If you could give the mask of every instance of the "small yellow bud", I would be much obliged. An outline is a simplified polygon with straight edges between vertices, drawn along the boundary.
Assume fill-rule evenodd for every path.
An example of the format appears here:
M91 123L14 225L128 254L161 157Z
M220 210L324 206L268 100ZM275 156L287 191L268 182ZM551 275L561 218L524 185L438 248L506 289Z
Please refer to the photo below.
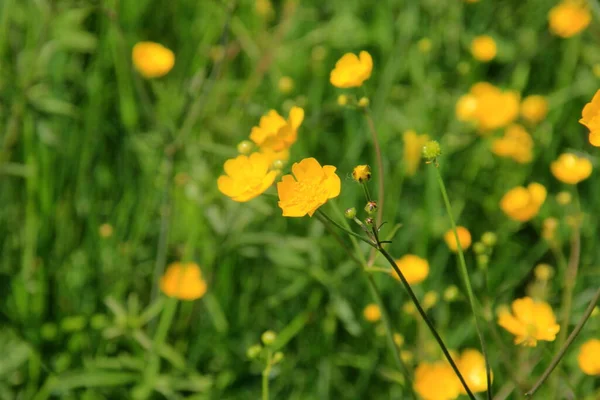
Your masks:
M247 357L251 359L255 359L259 355L262 350L262 349L261 345L257 344L254 345L248 348L246 353Z
M370 103L369 99L366 97L361 97L359 100L358 105L359 107L364 108L368 107Z
M483 234L481 238L481 242L487 246L490 247L494 247L497 242L497 236L494 232L490 232L488 231Z
M479 267L485 269L487 266L489 262L489 256L485 254L481 254L477 256L477 262Z
M486 246L481 242L477 242L473 244L473 251L477 254L484 254L487 250Z
M273 160L272 167L275 170L280 170L284 167L285 163L283 160L279 159L278 159L274 161Z
M430 52L432 47L432 43L430 39L426 37L421 39L420 39L417 44L418 48L421 53L425 54Z
M437 292L433 291L429 291L427 292L426 292L423 298L423 308L426 310L432 308L436 304L438 300L438 296Z
M591 316L594 317L598 317L596 316L600 315L600 309L597 305L593 310Z
M348 103L348 96L343 94L342 94L338 96L337 100L337 104L342 107L347 105Z
M282 352L278 351L273 356L272 363L275 364L276 364L282 361L284 357L284 355Z
M572 200L572 194L566 191L561 191L556 195L556 199L559 204L564 206L570 204Z
M352 176L354 180L360 183L365 182L370 180L371 176L371 170L369 166L367 165L358 165L353 169Z
M457 286L453 285L451 285L444 290L443 296L444 300L450 302L455 300L458 296L459 292Z
M284 76L279 79L278 86L279 91L283 94L287 94L293 91L294 87L294 82L292 78L288 76Z
M413 315L416 313L416 309L414 304L411 302L408 302L404 303L402 308L403 312L409 315Z
M377 304L372 303L372 304L367 305L363 311L363 315L365 319L366 320L370 322L376 322L380 320L381 318L381 312Z
M554 273L553 269L550 265L543 263L537 265L534 270L534 273L537 280L546 282L547 281L552 277Z
M398 347L402 347L405 341L404 336L397 332L393 334L393 338L394 342Z
M403 362L408 363L410 363L413 359L414 357L412 352L407 350L403 350L400 352L400 356Z
M600 64L594 64L592 68L592 71L594 75L598 78L600 78Z
M261 335L261 340L263 343L263 344L267 346L273 344L277 337L276 333L274 331L270 330L266 331Z
M469 74L471 68L469 63L465 62L466 61L462 61L457 64L457 70L460 75L465 75Z
M99 233L102 238L107 238L113 235L113 228L110 224L106 223L103 223L99 228Z
M430 140L424 145L423 150L423 157L428 161L432 161L434 160L441 155L441 148L438 142L434 140Z
M250 154L254 147L252 142L248 140L245 140L238 143L237 147L237 151L241 154L246 155Z
M324 60L326 58L327 54L327 50L324 46L318 45L320 46L315 46L312 50L311 54L312 60L316 62L320 62Z

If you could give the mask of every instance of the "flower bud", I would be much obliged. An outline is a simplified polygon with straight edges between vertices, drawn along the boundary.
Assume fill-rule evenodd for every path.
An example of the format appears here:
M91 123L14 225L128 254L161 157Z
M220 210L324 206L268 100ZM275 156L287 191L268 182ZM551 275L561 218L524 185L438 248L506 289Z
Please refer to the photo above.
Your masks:
M371 176L371 170L369 166L367 165L358 165L353 169L352 176L354 180L360 183L365 182L370 180Z
M368 107L370 102L368 98L366 97L361 97L358 102L358 106L362 108L364 108Z
M374 219L371 217L367 217L365 220L365 224L370 227L372 227L374 224Z
M260 353L262 350L262 349L261 345L257 344L255 344L248 348L246 354L248 358L253 359L257 358Z
M352 207L345 210L344 214L347 219L352 219L356 217L356 208Z
M253 147L253 143L248 140L243 140L245 141L241 141L237 146L237 151L241 154L247 155L248 154L252 151Z
M481 242L488 247L494 247L497 242L497 236L494 232L490 232L488 231L483 234L481 238Z
M426 143L423 148L423 157L428 161L432 161L436 159L437 157L441 155L441 148L438 142L434 140L431 140Z
M276 364L282 361L284 357L284 355L281 351L277 352L273 355L272 363L275 364Z
M489 262L489 256L484 254L481 254L477 256L477 262L479 267L483 269L487 268L487 266Z
M272 166L272 168L276 170L280 170L283 169L284 165L285 164L283 160L278 159L278 160L273 161Z
M485 245L481 242L477 242L473 244L473 251L477 254L484 254L486 251L487 250Z
M458 296L459 292L457 286L453 285L451 285L444 290L443 297L445 301L450 302L456 300Z
M374 201L369 201L366 205L364 209L368 214L371 214L377 210L377 203Z
M341 95L339 95L337 99L337 104L340 106L346 106L348 103L348 96L343 94Z
M263 344L267 346L273 344L277 337L276 333L274 331L270 330L266 331L261 335L261 340L263 343Z

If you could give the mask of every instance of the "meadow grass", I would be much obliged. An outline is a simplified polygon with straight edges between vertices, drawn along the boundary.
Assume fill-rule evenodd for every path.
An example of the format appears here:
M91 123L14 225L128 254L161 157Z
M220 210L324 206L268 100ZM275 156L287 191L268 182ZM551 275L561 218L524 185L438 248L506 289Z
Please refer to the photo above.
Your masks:
M292 163L310 156L335 167L342 181L342 194L320 209L341 222L340 209L364 207L363 189L350 178L356 164L376 165L368 123L359 111L337 105L338 90L329 83L329 73L343 53L368 50L374 58L373 75L356 94L367 97L382 148L385 183L383 238L402 223L385 249L396 258L410 252L429 260L429 277L413 289L418 299L433 290L440 298L427 312L449 349L481 348L457 259L442 239L451 226L433 166L422 163L414 176L406 176L403 161L403 132L412 129L441 143L439 166L457 224L468 227L476 243L486 231L498 236L485 261L471 249L464 251L493 377L495 398L524 398L582 316L600 283L597 172L576 187L558 182L550 172L550 163L565 151L574 151L598 164L598 149L588 144L586 128L577 123L583 107L600 87L600 27L597 13L587 31L563 40L548 32L547 12L555 3L548 0L463 2L456 0L390 0L274 1L271 12L261 13L259 5L271 2L202 0L150 1L2 0L0 12L0 399L127 399L131 398L260 399L263 364L246 356L267 329L278 333L269 351L283 353L283 359L267 371L271 399L408 399L413 390L389 349L384 328L363 320L362 309L373 301L365 274L318 218L283 218L275 196L265 195L243 204L231 201L216 189L224 161L237 155L236 147L270 108L285 115L294 104L307 112L284 173ZM524 165L492 155L489 140L455 118L455 101L479 81L549 99L549 113L542 123L527 127L535 142L533 162ZM566 220L579 209L583 211L577 279L574 283L568 322L556 342L540 342L533 349L513 345L513 337L496 324L496 309L530 293L536 264L549 263L557 273L536 293L553 307L560 323L573 233ZM407 312L408 294L388 273L367 273L380 291L393 332L402 333L409 378L420 361L442 358L422 319ZM579 346L600 332L600 321L594 313L536 398L596 399L600 394L598 381L580 371L576 360ZM201 268L209 289L201 301L177 302L162 295L157 285L167 265L178 260L195 261ZM548 198L537 216L528 223L512 222L497 205L510 188L536 181L548 188ZM163 79L145 80L132 68L131 48L144 39L158 42L175 51L175 67ZM472 37L491 33L498 44L498 55L492 63L477 63L468 51ZM556 247L542 237L544 218L559 219ZM162 341L155 335L170 304L174 314ZM286 94L279 89L280 77L291 76L295 87ZM559 191L570 191L575 199L566 206L555 200ZM459 288L458 299L446 301L441 294L453 284ZM379 255L370 267L389 268ZM352 249L351 241L340 232L342 242ZM376 192L376 168L370 191ZM369 247L357 244L367 258Z

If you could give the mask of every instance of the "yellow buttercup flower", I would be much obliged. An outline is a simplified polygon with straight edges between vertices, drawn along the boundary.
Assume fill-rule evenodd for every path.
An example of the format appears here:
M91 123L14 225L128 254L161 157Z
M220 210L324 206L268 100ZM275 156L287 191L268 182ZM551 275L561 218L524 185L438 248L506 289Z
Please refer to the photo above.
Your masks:
M175 61L175 57L173 52L160 44L153 42L146 41L136 43L132 50L132 57L133 65L140 74L146 78L155 78L164 76L173 68Z
M207 290L207 284L202 278L201 271L198 265L194 263L180 263L176 262L169 265L165 273L160 280L160 288L163 293L170 297L174 297L183 300L195 300L203 297Z
M480 61L484 62L488 62L492 60L496 57L497 52L497 48L496 43L492 37L488 35L482 35L474 38L471 43L471 52L474 58Z
M433 363L423 362L418 365L415 371L413 387L419 396L424 400L452 400L457 398L461 392L460 390L461 384L451 367L446 361L438 361Z
M462 121L473 122L478 128L481 133L486 133L493 130L504 127L512 122L517 118L519 110L519 93L511 91L504 91L486 82L481 82L472 86L468 95L461 97L458 102L456 108L457 117Z
M417 284L425 280L429 273L429 265L427 260L412 254L408 254L395 261L398 267L405 277L409 284ZM391 272L392 276L398 280L401 280L393 269Z
M591 101L584 106L582 113L582 118L578 121L584 125L590 130L589 137L589 141L593 146L600 147L600 90L598 90L593 97Z
M370 322L376 322L380 320L381 318L381 313L380 309L378 305L373 303L366 306L363 311L363 315L366 320Z
M278 204L283 212L283 216L292 217L301 217L307 215L312 216L319 207L327 202L327 200L338 196L341 190L341 181L337 174L335 174L336 168L333 166L326 165L322 167L316 159L312 158L305 158L301 162L293 164L292 169L295 178L291 175L286 175L282 177L282 181L277 184L277 189L280 200Z
M523 99L520 108L520 112L522 117L526 120L531 123L538 123L542 121L546 116L548 111L548 103L545 97L540 95L530 95Z
M457 231L459 239L460 244L463 251L467 250L470 246L472 242L472 238L470 233L468 229L462 226L457 226ZM453 229L449 229L444 235L444 239L447 245L452 252L458 252L458 246Z
M592 164L587 158L579 157L570 153L561 154L556 161L552 162L550 168L553 175L562 182L569 184L576 184L588 178L592 172Z
M269 148L276 152L288 149L297 141L297 131L304 119L304 110L299 107L292 107L287 121L274 110L270 110L266 115L262 116L258 126L252 128L249 138L261 148Z
M371 170L369 166L367 165L359 165L354 168L352 172L352 176L355 181L360 183L365 182L370 180L371 176Z
M508 215L511 219L522 222L525 222L537 215L546 198L547 194L546 188L542 185L538 183L531 183L526 188L521 186L513 188L504 195L500 202L500 207L504 213Z
M550 305L545 302L535 302L531 297L524 297L513 301L512 306L512 315L508 310L504 310L499 313L498 324L509 332L515 335L514 343L532 347L536 346L538 341L554 341L561 327L556 322L556 318Z
M373 66L372 56L367 51L361 51L358 57L352 53L347 53L341 58L337 62L334 69L330 72L330 81L332 85L341 88L349 88L362 86L363 82L370 78Z
M586 2L575 0L565 0L551 9L548 14L549 26L551 32L560 37L567 38L574 36L584 30L591 23L591 14Z
M277 171L269 171L271 160L268 156L261 153L252 153L250 156L240 155L236 158L227 160L224 165L225 175L220 176L217 181L219 190L234 201L245 202L254 198L266 191L272 184L277 174Z
M468 386L473 393L483 392L487 390L486 368L485 363L485 359L482 353L475 349L467 349L462 352L460 356L456 361L457 366L464 378ZM461 384L460 388L461 394L467 394Z
M600 376L600 339L590 339L584 343L581 347L577 358L579 367L585 374L595 376Z
M404 144L403 153L403 160L406 176L414 176L420 163L422 157L424 145L429 141L429 136L426 134L418 135L414 130L408 130L403 133L403 140Z
M522 163L527 163L531 161L533 156L532 154L533 140L529 134L521 125L513 124L506 129L502 138L495 139L492 143L492 152L498 156L511 158L517 162Z

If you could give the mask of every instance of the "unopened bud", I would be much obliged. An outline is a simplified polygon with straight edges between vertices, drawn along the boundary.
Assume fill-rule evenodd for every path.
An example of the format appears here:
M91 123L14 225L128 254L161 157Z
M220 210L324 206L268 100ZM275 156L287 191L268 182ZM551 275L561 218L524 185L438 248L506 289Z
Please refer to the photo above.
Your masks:
M365 220L365 224L370 227L372 227L374 224L374 219L371 217L367 217Z
M248 154L252 151L253 147L253 143L248 140L244 140L237 145L237 151L241 154L247 155Z
M261 340L263 343L263 344L267 346L272 344L276 339L277 336L275 332L271 330L267 330L269 331L265 331L261 336Z
M277 170L281 170L284 166L285 162L282 160L277 159L279 160L275 160L272 165L273 169Z
M341 95L339 95L337 99L337 104L340 106L346 106L348 103L348 96L343 94Z
M345 210L344 214L347 219L352 219L356 217L356 208L352 207Z
M486 251L486 246L481 242L475 242L473 246L473 251L477 254L484 254Z
M490 232L488 231L483 234L481 238L482 243L489 247L494 247L497 242L497 236L494 232Z
M370 102L368 98L367 97L363 97L359 99L358 104L359 107L364 108L368 107Z
M422 150L423 157L428 161L432 161L434 160L441 155L441 148L438 142L434 140L433 140L426 142Z
M257 358L261 351L262 351L262 347L258 344L255 344L248 348L246 354L248 358L253 359Z
M284 354L281 352L276 352L273 356L272 363L274 364L278 363L282 361L284 357Z
M368 214L371 214L377 210L377 203L374 201L369 201L366 205L364 209Z

